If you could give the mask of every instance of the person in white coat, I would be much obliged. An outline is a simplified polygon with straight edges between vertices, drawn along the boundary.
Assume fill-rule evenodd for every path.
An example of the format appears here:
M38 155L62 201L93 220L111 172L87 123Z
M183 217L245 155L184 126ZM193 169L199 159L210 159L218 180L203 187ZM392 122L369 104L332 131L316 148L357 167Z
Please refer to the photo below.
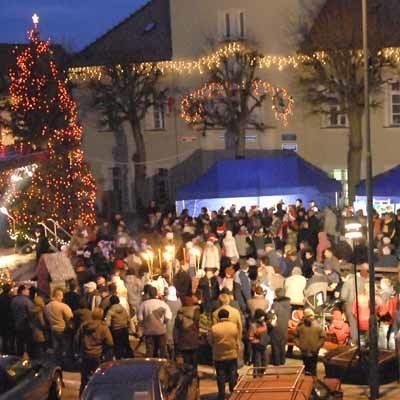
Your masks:
M236 244L236 241L232 234L233 233L229 230L228 230L224 239L223 240L223 244L225 255L225 256L230 258L230 259L234 257L239 258L239 255Z
M201 265L203 270L206 268L213 268L217 270L221 269L220 268L220 258L218 249L214 244L213 240L208 240L204 249L202 256L202 261Z
M304 290L307 282L306 278L302 275L302 271L300 267L294 267L291 276L285 279L284 286L286 296L290 298L290 302L292 306L304 306Z

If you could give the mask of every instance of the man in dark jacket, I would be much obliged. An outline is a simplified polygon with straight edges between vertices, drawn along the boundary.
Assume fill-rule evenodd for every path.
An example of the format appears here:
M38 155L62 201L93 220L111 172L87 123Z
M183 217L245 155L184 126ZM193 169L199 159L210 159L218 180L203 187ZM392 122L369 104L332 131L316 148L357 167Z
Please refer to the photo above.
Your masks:
M102 358L113 345L113 340L110 330L103 321L104 313L101 308L95 308L92 312L92 319L82 325L79 334L79 345L82 358L81 369L81 377L80 394L82 394L83 390L87 383L90 377L98 367L102 360Z
M13 340L14 342L14 329L13 318L11 308L11 302L12 298L10 292L12 287L8 284L3 285L3 291L0 295L0 335L2 343L2 354L11 354L14 349Z
M24 285L19 285L17 292L17 296L14 297L11 302L11 310L13 318L15 325L16 339L17 351L17 355L22 356L24 352L31 353L32 349L32 331L30 326L29 317L32 310L34 306L32 302L29 297L29 288Z
M175 274L173 280L173 285L176 289L178 297L182 299L187 296L191 296L192 294L192 281L190 276L188 272L189 268L189 264L184 263L181 267L180 271Z
M175 322L174 337L175 347L178 353L182 355L184 363L192 366L197 377L198 358L199 338L200 308L198 305L198 299L193 296L183 298L183 305L177 315Z
M272 363L275 365L285 365L285 350L288 334L288 323L291 316L291 307L290 298L285 296L285 292L283 288L278 288L275 292L276 296L272 304L271 309L276 314L276 320L275 325L271 331L270 335L271 337Z

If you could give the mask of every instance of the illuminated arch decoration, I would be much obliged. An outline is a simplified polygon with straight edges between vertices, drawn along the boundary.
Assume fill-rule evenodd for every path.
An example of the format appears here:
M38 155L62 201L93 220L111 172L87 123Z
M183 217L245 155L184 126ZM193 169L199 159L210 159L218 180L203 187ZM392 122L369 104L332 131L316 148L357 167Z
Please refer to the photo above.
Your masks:
M224 96L224 88L222 84L218 83L206 83L198 89L184 97L181 102L181 116L188 125L195 127L203 124L205 117L207 111L205 105L208 101ZM252 91L253 95L258 96L265 94L271 95L272 109L276 119L282 121L286 127L289 116L293 114L294 105L294 101L293 97L289 95L286 89L277 87L267 82L260 80L255 80L252 85ZM233 89L242 89L238 86Z

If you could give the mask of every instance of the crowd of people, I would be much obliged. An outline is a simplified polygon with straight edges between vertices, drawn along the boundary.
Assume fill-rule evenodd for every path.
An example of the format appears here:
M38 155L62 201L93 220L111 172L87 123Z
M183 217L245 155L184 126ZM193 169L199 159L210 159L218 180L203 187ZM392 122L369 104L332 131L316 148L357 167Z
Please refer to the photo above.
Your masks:
M268 364L284 365L296 345L300 350L306 371L316 376L318 350L328 342L338 345L354 345L366 342L370 312L369 303L367 249L364 239L349 241L344 236L346 218L356 218L365 228L365 216L348 208L339 211L326 207L320 211L314 201L305 206L299 198L295 205L278 204L268 209L232 207L209 212L205 207L198 216L190 216L186 209L179 216L172 212L162 212L153 201L149 204L145 223L137 233L130 232L121 214L96 226L88 227L78 221L69 246L63 249L69 256L76 272L76 279L69 281L66 288L56 287L49 293L41 293L33 287L4 285L0 300L0 331L2 353L41 357L50 349L59 363L65 363L68 358L80 359L81 391L93 372L103 360L133 357L143 345L145 357L180 358L197 372L200 348L210 346L217 377L219 400L224 398L226 381L231 392L236 384L238 367L242 364L254 365L254 377L261 375ZM379 347L391 349L400 326L398 306L397 277L384 276L376 286L376 311L379 322ZM374 214L375 267L397 267L400 241L400 214L387 213L382 216ZM39 229L38 258L49 249ZM325 320L327 306L331 315L329 321ZM132 334L137 339L132 346ZM360 266L356 274L354 265Z

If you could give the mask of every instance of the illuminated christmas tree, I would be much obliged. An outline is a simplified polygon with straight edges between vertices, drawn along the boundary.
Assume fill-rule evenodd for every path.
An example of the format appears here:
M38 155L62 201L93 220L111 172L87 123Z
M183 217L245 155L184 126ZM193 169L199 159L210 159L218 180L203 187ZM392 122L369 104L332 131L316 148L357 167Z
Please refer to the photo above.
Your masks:
M43 151L46 155L45 160L14 168L2 173L0 180L3 195L2 205L15 220L16 230L24 236L31 231L37 223L52 218L65 228L70 230L79 218L88 225L96 222L94 209L96 188L94 179L84 159L82 144L82 128L78 121L77 108L68 90L65 75L58 69L54 54L49 42L40 41L38 29L38 16L33 16L34 28L29 31L30 44L17 55L16 65L10 72L10 94L12 106L13 131L18 142L30 147L33 152Z

